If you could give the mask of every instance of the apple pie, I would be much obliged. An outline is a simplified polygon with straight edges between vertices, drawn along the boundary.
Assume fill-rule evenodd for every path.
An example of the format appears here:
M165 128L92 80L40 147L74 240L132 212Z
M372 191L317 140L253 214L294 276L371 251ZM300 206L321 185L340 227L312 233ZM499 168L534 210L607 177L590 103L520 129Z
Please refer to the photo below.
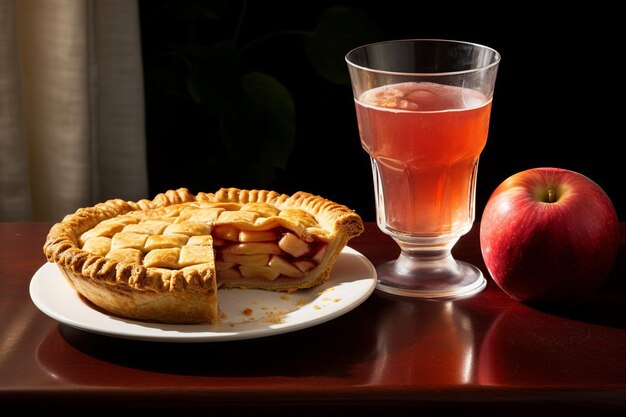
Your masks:
M290 196L272 191L223 188L214 193L191 194L185 187L157 195L153 200L128 201L113 199L69 214L50 229L43 249L48 261L56 263L65 278L76 291L95 305L110 313L126 318L167 323L219 323L218 288L237 288L292 292L326 282L338 256L349 240L364 231L361 217L348 207L309 193L298 192Z

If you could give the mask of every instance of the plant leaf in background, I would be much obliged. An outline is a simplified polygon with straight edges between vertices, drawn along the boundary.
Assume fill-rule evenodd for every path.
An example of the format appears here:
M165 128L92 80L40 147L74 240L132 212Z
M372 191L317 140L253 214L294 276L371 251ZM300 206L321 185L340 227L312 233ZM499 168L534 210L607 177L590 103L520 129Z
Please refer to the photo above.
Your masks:
M306 53L311 63L319 75L334 83L348 85L349 78L344 57L350 50L363 44L379 40L383 34L365 13L355 8L344 6L333 6L323 11L319 22L313 31L312 35L305 40Z
M182 167L193 166L193 172L188 169L169 170L177 174L173 181L185 183L198 182L203 189L217 183L241 187L271 187L278 175L287 168L297 140L296 121L297 102L281 76L273 73L276 68L284 69L280 58L293 63L293 54L280 54L270 67L263 69L263 63L246 55L250 47L282 48L286 39L302 45L293 52L300 55L304 64L309 63L322 80L341 85L350 84L344 58L346 51L381 36L380 32L364 12L347 6L332 6L322 11L318 22L313 28L267 31L252 9L260 7L259 3L227 2L216 0L183 0L179 1L145 2L152 10L146 25L158 35L162 42L147 59L146 74L152 85L164 92L159 98L159 109L171 109L172 121L157 120L157 125L173 126L175 116L187 124L179 130L188 133L176 139L186 154L173 156ZM279 3L263 3L264 13L271 13L270 7L281 9ZM155 132L162 142L168 140L164 132L157 128ZM285 16L296 27L300 16ZM262 48L255 51L257 59L264 57ZM257 30L246 31L246 22ZM298 84L291 83L291 89L298 89Z
M218 113L232 111L240 92L238 88L241 72L239 51L232 42L223 42L211 47L192 45L179 45L178 51L183 55L186 49L189 66L187 77L187 88L190 95L197 103L209 111Z
M284 85L270 75L258 72L243 74L240 81L241 91L234 111L224 114L221 125L221 129L223 144L228 153L227 160L238 167L239 181L243 182L248 178L255 178L263 186L272 184L277 169L285 169L293 148L295 139L295 115L294 104L290 93Z

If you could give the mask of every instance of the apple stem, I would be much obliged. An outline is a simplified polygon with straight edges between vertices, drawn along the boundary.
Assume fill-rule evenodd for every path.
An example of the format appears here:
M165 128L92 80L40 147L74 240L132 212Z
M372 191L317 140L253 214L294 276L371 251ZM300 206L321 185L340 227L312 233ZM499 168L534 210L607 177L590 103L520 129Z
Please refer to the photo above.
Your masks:
M549 203L553 203L555 200L555 190L553 189L549 189L548 192L548 201Z

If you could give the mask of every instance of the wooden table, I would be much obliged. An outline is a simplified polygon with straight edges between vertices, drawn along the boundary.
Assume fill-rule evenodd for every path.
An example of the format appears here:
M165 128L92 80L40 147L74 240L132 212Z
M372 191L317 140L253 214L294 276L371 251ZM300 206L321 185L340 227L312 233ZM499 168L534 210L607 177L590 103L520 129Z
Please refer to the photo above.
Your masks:
M451 302L432 302L390 297L376 292L362 304L344 315L309 329L257 339L210 343L162 343L120 339L81 331L55 321L36 309L29 296L29 283L34 273L46 262L41 249L51 223L0 223L0 403L4 409L53 411L64 410L65 415L112 412L122 415L148 411L153 415L201 410L209 415L273 412L277 415L375 414L388 416L406 411L411 415L626 415L626 224L621 224L622 244L616 266L602 292L589 305L569 311L542 310L517 303L504 294L489 278L487 289L473 297ZM366 233L350 242L350 246L368 257L374 265L397 256L398 247L372 223L366 223ZM486 272L478 244L478 223L472 231L461 239L454 251L457 258L471 262Z

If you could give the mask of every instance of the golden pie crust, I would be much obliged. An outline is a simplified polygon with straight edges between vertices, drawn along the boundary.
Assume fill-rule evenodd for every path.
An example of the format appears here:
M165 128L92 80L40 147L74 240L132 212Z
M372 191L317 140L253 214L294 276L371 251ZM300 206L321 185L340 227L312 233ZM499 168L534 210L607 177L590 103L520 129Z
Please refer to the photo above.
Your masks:
M94 304L108 312L126 318L167 323L219 323L218 288L250 288L291 292L316 286L327 280L339 254L350 239L362 233L364 229L361 217L348 207L306 192L298 192L290 196L272 191L223 188L214 193L191 194L185 187L157 195L153 200L127 201L116 199L78 210L53 226L49 232L43 249L48 261L56 263L69 284L80 294Z

